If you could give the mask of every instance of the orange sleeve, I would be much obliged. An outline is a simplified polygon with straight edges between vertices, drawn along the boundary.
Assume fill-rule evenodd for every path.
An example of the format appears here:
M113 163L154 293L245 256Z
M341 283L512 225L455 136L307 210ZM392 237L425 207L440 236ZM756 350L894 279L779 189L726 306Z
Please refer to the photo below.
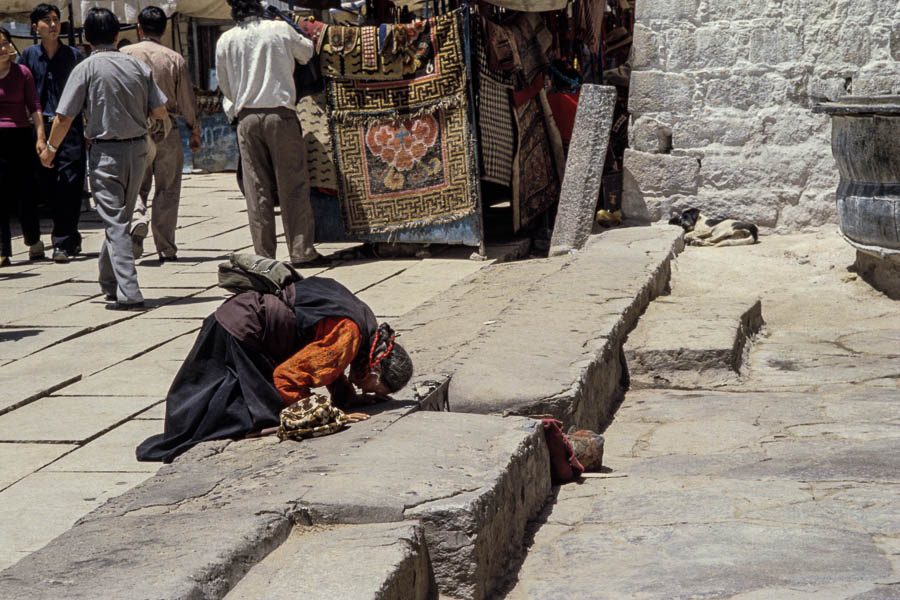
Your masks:
M274 383L286 406L309 396L311 388L326 386L340 378L356 356L361 343L361 335L357 326L351 319L345 318L330 317L317 322L314 340L302 348L276 368L274 372Z

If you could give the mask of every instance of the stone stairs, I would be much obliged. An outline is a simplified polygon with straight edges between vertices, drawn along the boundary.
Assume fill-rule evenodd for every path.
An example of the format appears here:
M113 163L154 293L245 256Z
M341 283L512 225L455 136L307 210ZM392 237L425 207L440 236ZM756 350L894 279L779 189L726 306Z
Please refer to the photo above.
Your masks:
M651 303L625 344L625 356L630 369L632 389L649 388L681 388L685 389L731 383L740 375L751 339L760 331L764 324L761 302L757 297L739 300L710 297L673 297L665 296Z
M526 526L543 507L551 491L548 453L540 426L527 416L552 415L570 425L600 429L609 422L628 380L622 345L649 302L667 289L672 258L683 248L680 230L670 226L614 229L591 239L585 249L572 255L491 266L467 278L441 296L395 321L405 347L412 350L418 376L403 392L371 418L333 436L283 443L272 438L202 443L140 485L100 507L50 543L0 574L0 597L88 599L107 597L125 600L152 597L172 599L267 598L418 598L442 597L480 600L492 596L523 549Z

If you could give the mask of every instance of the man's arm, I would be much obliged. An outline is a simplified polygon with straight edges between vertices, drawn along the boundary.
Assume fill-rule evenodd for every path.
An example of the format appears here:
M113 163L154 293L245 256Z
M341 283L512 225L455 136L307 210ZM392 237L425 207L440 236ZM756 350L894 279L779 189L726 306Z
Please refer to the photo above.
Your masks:
M50 135L40 155L41 162L45 168L53 168L53 160L56 154L56 150L63 141L71 126L74 118L58 113L53 123Z
M310 40L300 34L289 25L286 24L290 32L291 46L293 55L296 60L302 64L306 64L315 54L315 46Z
M162 120L167 118L168 114L164 105L151 109L149 116L154 119L158 120Z
M229 121L233 120L237 116L232 113L234 98L233 91L228 73L228 59L226 50L220 38L216 48L216 76L219 88L223 95L223 108Z
M187 63L183 60L181 60L176 76L176 92L178 108L191 131L189 145L192 152L196 152L200 149L202 142L200 135L199 122L197 116L197 109L196 100L187 67Z

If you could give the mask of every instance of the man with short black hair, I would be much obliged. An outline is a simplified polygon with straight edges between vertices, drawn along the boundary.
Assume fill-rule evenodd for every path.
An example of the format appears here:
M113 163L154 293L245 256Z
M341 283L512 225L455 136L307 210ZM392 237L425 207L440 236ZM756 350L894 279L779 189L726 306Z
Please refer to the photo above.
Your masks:
M155 83L149 68L143 63L118 51L115 46L118 37L119 23L115 15L106 8L91 8L84 18L84 30L86 38L93 48L92 54L73 69L57 107L57 113L46 148L40 156L45 167L52 167L57 150L76 117L83 111L86 119L85 134L92 142L88 156L92 189L98 212L105 225L105 238L101 246L99 260L99 284L107 299L116 302L106 307L115 310L124 310L144 307L144 299L139 288L129 232L131 214L145 172L147 153L148 115L154 119L166 119L165 97Z
M81 251L81 236L78 230L84 184L86 160L82 118L79 113L75 118L67 134L58 147L53 169L38 169L38 180L39 192L44 202L50 206L53 223L51 238L53 247L53 260L64 264ZM84 57L80 50L62 44L59 39L61 26L59 9L55 5L42 3L33 8L30 15L33 32L40 38L40 42L25 49L18 62L28 67L34 77L45 125L45 130L49 132L56 113L58 103L69 76L75 67Z
M182 148L180 131L175 121L178 114L182 114L191 131L190 146L193 153L201 147L200 131L196 113L196 102L186 62L181 55L163 45L161 39L166 30L167 18L163 10L155 6L147 6L138 15L138 32L141 42L122 48L122 52L143 62L150 67L155 81L167 98L166 107L168 118L157 122L155 130L151 130L151 143L148 150L148 167L136 202L131 224L131 232L136 259L143 253L143 238L147 235L149 221L160 263L177 260L175 238L184 156ZM152 204L152 217L148 219L147 213L150 188L155 179L156 186Z
M275 259L276 239L274 216L275 198L280 199L281 215L291 263L296 267L330 266L331 261L318 254L314 246L315 222L309 199L309 181L306 160L306 149L296 112L296 92L293 80L295 61L306 63L314 56L313 43L301 36L287 22L262 20L263 8L259 0L228 0L236 25L221 36L216 45L216 73L219 86L224 95L223 107L229 119L237 119L237 135L243 170L244 186L251 236L256 254Z

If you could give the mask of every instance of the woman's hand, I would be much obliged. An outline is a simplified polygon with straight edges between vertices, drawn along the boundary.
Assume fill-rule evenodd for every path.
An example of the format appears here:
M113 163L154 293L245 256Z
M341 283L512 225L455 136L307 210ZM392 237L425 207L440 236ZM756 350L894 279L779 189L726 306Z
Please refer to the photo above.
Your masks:
M371 417L367 413L356 412L354 413L345 413L349 423L354 423L367 420Z
M36 145L36 151L38 156L40 157L41 155L47 147L46 140L44 139L38 138Z

